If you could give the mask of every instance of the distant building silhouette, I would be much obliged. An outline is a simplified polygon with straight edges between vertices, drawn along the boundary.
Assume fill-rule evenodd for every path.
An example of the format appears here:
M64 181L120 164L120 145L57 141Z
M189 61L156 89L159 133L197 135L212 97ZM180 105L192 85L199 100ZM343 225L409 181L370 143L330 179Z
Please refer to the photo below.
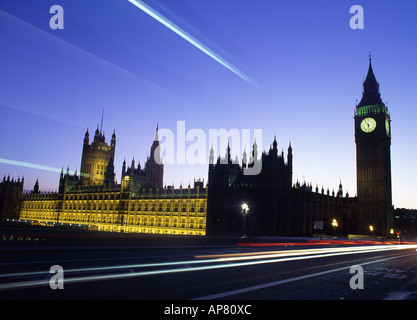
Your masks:
M293 157L291 145L289 146L286 160L283 152L278 154L276 136L269 151L261 154L262 171L258 176L243 175L243 168L247 166L245 159L241 165L230 161L230 148L226 150L225 160L218 159L216 163L212 160L209 166L207 225L207 234L242 234L243 223L247 233L262 235L307 235L319 232L344 234L355 233L377 235L390 235L393 227L393 217L391 191L390 143L391 139L390 118L387 108L381 100L378 83L374 75L370 60L368 73L363 85L363 96L355 111L355 130L358 197L350 197L343 194L342 182L337 191L327 192L304 182L293 183ZM252 160L257 158L256 143L252 153ZM247 204L249 212L242 212L241 204Z
M16 180L12 179L8 175L7 180L5 176L2 182L0 182L0 222L8 221L6 220L11 219L17 219L19 218L21 203L21 197L23 190L24 178Z
M417 209L396 208L394 211L394 222L395 234L397 238L417 238Z
M350 218L357 200L343 194L341 183L337 194L315 188L305 182L299 182L293 183L293 156L291 143L288 148L286 157L283 151L279 154L275 137L268 153L263 152L260 157L262 164L262 172L257 175L244 175L244 168L257 158L257 147L255 142L251 158L248 162L242 161L242 164L234 163L230 160L230 148L227 148L225 157L227 161L219 157L215 163L209 165L207 224L207 233L212 235L227 234L240 235L244 228L248 234L257 235L311 235L315 233L331 234L335 231L331 225L332 219L337 219L339 227L338 234L352 233L354 229ZM323 229L313 229L318 222L323 225ZM243 203L247 205L249 211L245 213L242 207Z
M126 161L124 160L122 168L122 184L128 180L134 192L143 188L163 188L163 171L164 169L160 155L159 147L158 126L157 126L154 140L151 147L150 154L143 169L142 168L140 162L136 168L135 165L135 161L133 158L130 167L126 167Z

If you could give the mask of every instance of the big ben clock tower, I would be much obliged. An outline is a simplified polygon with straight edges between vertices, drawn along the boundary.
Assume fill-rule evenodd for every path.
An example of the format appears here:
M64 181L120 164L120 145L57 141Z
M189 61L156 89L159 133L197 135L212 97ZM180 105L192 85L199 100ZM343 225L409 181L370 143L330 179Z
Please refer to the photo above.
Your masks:
M390 156L391 134L391 123L389 111L385 104L382 102L379 90L379 85L374 75L370 57L368 74L363 84L363 95L361 101L356 107L354 120L355 124L356 160L358 208L356 220L357 232L362 234L381 235L388 235L392 227L393 221L391 181L391 165Z

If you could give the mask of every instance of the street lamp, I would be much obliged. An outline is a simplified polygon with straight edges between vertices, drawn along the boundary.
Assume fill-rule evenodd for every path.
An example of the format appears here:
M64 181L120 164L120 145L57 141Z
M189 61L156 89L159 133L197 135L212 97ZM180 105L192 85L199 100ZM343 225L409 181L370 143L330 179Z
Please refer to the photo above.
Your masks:
M249 205L248 207L247 203L242 203L241 206L242 221L242 237L240 238L245 238L247 237L246 233L247 227L246 218L249 211Z
M242 214L247 214L247 213L249 210L249 206L245 203L244 202L241 206L242 212Z
M336 234L336 229L338 226L337 220L335 219L333 219L332 222L331 226L332 224L334 231L334 237Z
M371 235L372 238L373 234L374 229L372 225L370 225L369 228Z

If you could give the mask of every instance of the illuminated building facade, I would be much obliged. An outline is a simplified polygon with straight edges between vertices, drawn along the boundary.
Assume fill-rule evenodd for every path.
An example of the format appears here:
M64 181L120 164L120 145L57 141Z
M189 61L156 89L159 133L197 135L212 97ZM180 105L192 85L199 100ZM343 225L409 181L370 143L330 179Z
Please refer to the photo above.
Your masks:
M170 187L159 189L142 189L140 193L133 194L127 189L121 189L121 185L107 186L103 185L87 187L76 186L62 194L58 193L37 193L33 192L22 196L20 216L19 220L26 220L49 225L77 226L92 230L120 232L161 234L196 235L204 235L206 228L206 191L202 182L196 181L193 187L175 189Z
M136 168L133 159L131 167L127 168L124 160L122 171L122 180L120 184L115 184L113 163L115 146L115 134L113 134L110 147L105 142L104 135L97 128L93 143L89 145L88 129L85 136L82 157L82 167L80 175L71 175L68 168L65 173L61 171L58 193L45 193L39 192L38 181L31 193L23 194L21 198L21 206L19 219L49 225L75 226L92 230L116 232L188 235L205 235L206 226L207 202L206 189L202 180L193 181L195 186L186 188L162 187L163 169L159 156L159 139L156 131L154 142L151 147L151 154L148 158L144 170L139 164Z
M114 181L114 161L116 141L116 136L114 131L109 146L105 141L105 136L101 129L97 127L94 137L93 142L89 145L89 135L88 128L85 134L82 153L80 180L82 186L98 185Z

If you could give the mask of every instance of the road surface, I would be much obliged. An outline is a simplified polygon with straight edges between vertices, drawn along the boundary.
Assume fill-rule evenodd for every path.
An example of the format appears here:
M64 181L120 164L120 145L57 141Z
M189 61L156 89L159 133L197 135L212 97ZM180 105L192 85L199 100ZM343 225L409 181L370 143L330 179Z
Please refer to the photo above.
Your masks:
M198 300L202 301L225 300L243 301L256 300L396 300L416 299L417 295L417 244L375 244L327 243L323 241L311 243L244 243L207 245L137 246L118 247L114 246L81 247L61 246L27 248L23 247L3 248L1 253L0 272L0 300L72 299L153 300L165 301L180 300Z

